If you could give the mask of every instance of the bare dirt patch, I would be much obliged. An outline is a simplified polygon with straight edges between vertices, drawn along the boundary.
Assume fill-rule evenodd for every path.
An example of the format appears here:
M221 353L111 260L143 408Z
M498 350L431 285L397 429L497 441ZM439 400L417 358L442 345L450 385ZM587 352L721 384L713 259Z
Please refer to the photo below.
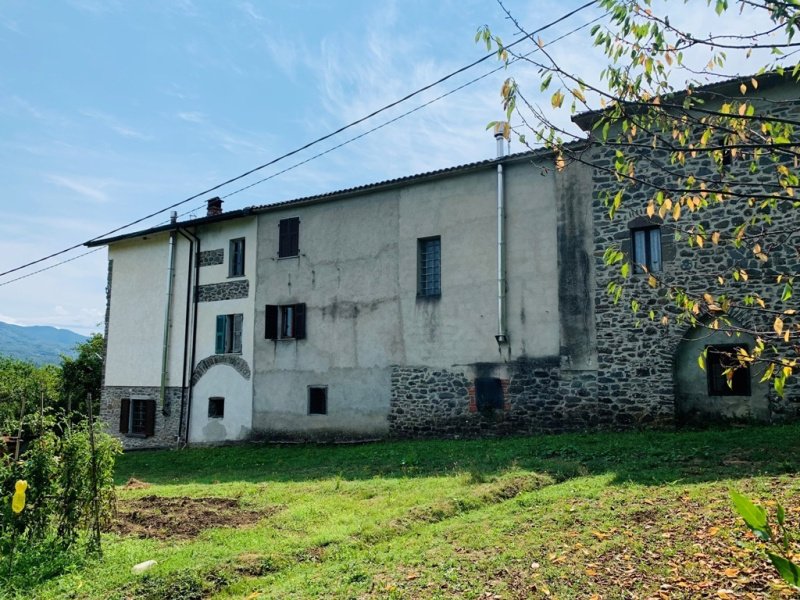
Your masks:
M133 489L145 489L151 487L151 484L141 480L132 477L121 487L126 490Z
M122 535L135 536L141 538L170 539L192 539L207 529L217 527L238 527L255 523L277 511L277 506L264 511L245 510L241 508L237 499L208 497L204 498L176 497L165 497L150 495L136 499L120 502L116 517L109 530Z

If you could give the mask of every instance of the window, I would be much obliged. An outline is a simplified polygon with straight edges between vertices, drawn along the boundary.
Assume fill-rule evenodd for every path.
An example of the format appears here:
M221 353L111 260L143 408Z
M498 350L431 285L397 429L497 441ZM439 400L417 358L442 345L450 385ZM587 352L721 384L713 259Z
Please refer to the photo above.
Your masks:
M499 378L490 378L482 377L475 380L475 392L476 406L478 410L483 410L502 409L504 405L504 397L502 383Z
M266 305L265 310L265 339L304 339L306 336L306 306L303 302L299 304L281 305Z
M280 220L279 225L279 243L278 258L291 257L296 257L299 253L299 218L295 217Z
M124 398L121 402L120 418L119 429L120 433L135 436L149 437L154 435L155 424L156 404L155 400L151 399L131 398Z
M308 387L308 414L312 414L323 415L327 414L327 387L313 386Z
M242 338L243 314L231 314L229 315L218 315L216 321L216 335L215 354L236 353L242 353Z
M441 244L440 237L418 239L418 291L417 295L420 297L437 297L441 295Z
M229 277L240 277L245 275L245 238L238 238L230 241L229 250Z
M224 418L224 404L225 400L224 397L210 397L208 401L208 418Z
M706 367L708 383L708 395L713 396L751 396L750 379L750 370L748 365L741 366L735 355L742 345L717 345L706 347ZM729 368L733 368L731 384L729 385L725 372Z
M660 227L656 226L654 227L638 228L631 228L632 250L632 258L634 265L634 272L643 273L645 267L648 272L658 272L662 270L661 233Z

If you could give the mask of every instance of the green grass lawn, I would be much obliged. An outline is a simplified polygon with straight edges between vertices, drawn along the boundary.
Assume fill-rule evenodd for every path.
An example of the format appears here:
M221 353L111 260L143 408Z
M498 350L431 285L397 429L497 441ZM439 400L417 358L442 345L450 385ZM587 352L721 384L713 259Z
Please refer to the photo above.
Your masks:
M794 597L780 584L757 544L732 513L727 491L732 486L763 502L774 499L787 506L790 521L799 524L800 425L697 432L658 432L549 436L471 440L386 442L360 445L260 445L132 453L120 458L116 472L121 514L140 518L146 528L132 535L122 526L103 536L104 556L19 595L26 598L754 598ZM131 566L152 558L159 564L145 575L132 575ZM190 503L184 498L213 498L221 499L219 508ZM204 528L215 516L227 526ZM142 518L141 509L153 505L153 514ZM150 484L125 486L132 478Z

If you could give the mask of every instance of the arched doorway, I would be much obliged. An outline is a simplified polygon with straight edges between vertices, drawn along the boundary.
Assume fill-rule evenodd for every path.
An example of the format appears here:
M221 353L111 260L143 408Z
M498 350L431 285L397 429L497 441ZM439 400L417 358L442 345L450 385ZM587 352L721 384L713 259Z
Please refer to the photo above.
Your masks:
M758 365L737 369L730 385L724 374L725 369L736 362L729 355L740 347L750 350L755 346L753 337L744 333L737 335L730 331L730 327L721 327L715 331L703 323L687 331L677 348L674 358L673 374L675 387L676 417L678 423L703 424L724 421L770 421L769 395L770 389L768 382L760 383L764 368ZM706 369L702 370L697 359L705 352Z

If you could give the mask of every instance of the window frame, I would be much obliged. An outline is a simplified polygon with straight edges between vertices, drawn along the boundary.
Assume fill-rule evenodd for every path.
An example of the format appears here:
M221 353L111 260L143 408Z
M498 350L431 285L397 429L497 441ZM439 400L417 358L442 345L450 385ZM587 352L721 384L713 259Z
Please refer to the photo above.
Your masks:
M706 367L707 385L707 392L709 396L752 396L751 374L749 365L741 365L734 359L738 367L733 373L732 387L728 386L724 371L728 366L722 357L736 353L740 347L749 351L748 344L713 344L706 346L704 350Z
M265 339L274 340L300 340L306 338L306 319L307 309L305 303L293 303L295 304L273 305L265 305ZM291 322L287 317L291 313Z
M328 386L318 385L309 385L307 388L307 415L328 415ZM314 410L314 402L313 393L316 392L322 392L322 410ZM319 397L315 400L319 402Z
M417 298L441 298L441 236L432 236L417 239ZM428 255L435 250L435 255L431 257Z
M243 322L243 313L235 313L229 314L217 315L216 320L215 347L215 354L242 354Z
M155 436L156 404L155 398L135 397L121 398L120 412L119 432L128 437L138 437L143 438ZM143 414L141 419L142 425L134 430L134 417L137 410L141 410Z
M474 381L475 395L475 405L478 411L502 410L505 405L505 392L501 379L494 377L476 377Z
M229 243L229 265L228 276L229 278L245 276L245 237L231 239Z
M300 221L299 217L291 217L280 220L278 225L279 229L278 238L278 258L294 258L299 256L299 229Z
M631 261L633 264L634 273L654 273L663 271L663 249L661 225L655 224L638 227L630 227ZM646 256L640 257L637 248L637 234L641 234L642 238L642 248ZM657 253L653 253L655 248L657 248ZM657 238L656 242L653 238Z
M225 398L220 396L212 396L208 398L208 419L223 419L225 410ZM212 405L215 408L212 411Z

